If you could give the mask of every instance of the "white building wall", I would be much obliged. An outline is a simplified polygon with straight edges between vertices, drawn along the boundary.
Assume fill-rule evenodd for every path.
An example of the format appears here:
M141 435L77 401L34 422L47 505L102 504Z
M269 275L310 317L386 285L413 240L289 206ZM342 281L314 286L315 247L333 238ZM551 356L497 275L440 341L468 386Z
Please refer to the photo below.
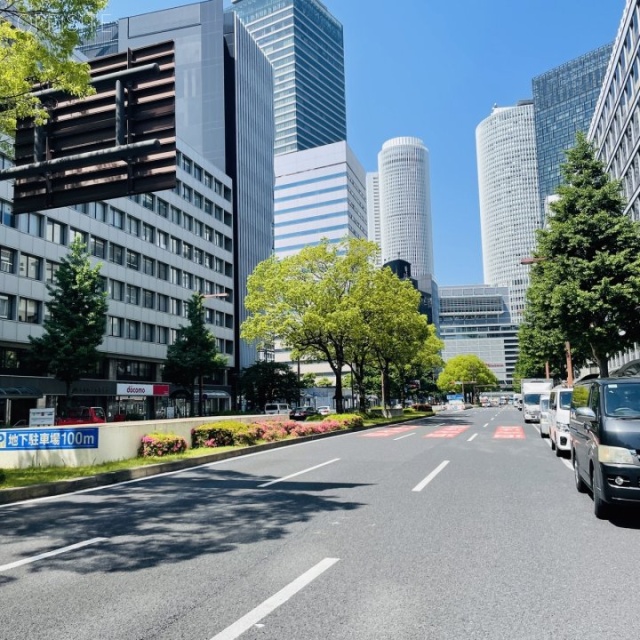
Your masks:
M511 295L511 311L515 322L521 322L529 279L528 266L520 264L521 259L530 256L535 247L535 230L541 226L541 217L538 186L534 117L534 108L531 101L523 101L512 107L494 108L490 116L481 122L476 129L476 139L484 280L488 284L509 287Z
M413 137L398 137L385 142L378 156L379 193L380 197L380 226L382 257L383 263L398 259L405 260L411 264L412 276L433 275L433 249L430 196L429 160L428 151L421 139Z

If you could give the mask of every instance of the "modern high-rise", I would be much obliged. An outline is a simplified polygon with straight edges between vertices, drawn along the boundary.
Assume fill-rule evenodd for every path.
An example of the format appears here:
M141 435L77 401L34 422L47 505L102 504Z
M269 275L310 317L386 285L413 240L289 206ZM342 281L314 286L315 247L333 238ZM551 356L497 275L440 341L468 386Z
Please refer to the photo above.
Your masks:
M521 260L531 255L535 247L535 230L541 227L542 221L539 198L534 115L534 106L532 100L524 100L511 107L494 107L490 115L476 127L476 141L484 280L485 284L510 287L510 309L515 323L520 322L525 305L525 298L529 280L528 267L521 264Z
M430 192L429 159L428 151L421 139L414 137L399 137L386 141L378 155L378 172L368 178L369 223L372 227L369 238L373 240L378 229L382 264L397 260L403 260L411 264L412 277L432 276L434 272Z
M279 154L308 149L346 140L346 110L343 29L340 23L319 0L232 0L231 10L237 13L273 66L274 74L274 111L276 130L275 153Z
M587 137L595 144L598 158L605 163L605 168L612 178L622 181L623 194L627 202L626 213L633 220L640 221L640 86L638 81L640 77L640 0L627 0L622 16L605 77ZM635 349L616 355L609 363L610 370L640 357L640 348L637 344Z
M368 239L377 244L379 248L381 244L380 213L379 176L378 172L368 172L366 177L367 193L367 209L368 231ZM382 266L382 258L380 253L376 262L378 266Z
M555 193L562 179L560 165L566 161L565 151L575 145L575 136L578 131L588 132L612 50L612 45L608 44L567 62L532 79L538 172L541 211L545 212L547 199Z
M518 355L518 327L514 322L510 313L508 288L485 285L463 285L459 286L447 286L439 288L440 322L440 336L444 343L443 358L445 362L457 355L475 354L488 366L498 379L501 385L511 386L513 382L513 375Z
M274 248L277 257L285 257L297 253L304 247L317 244L324 238L332 242L338 242L346 238L367 238L366 181L366 172L346 142L338 142L333 144L297 152L279 155L275 159L276 183L275 187Z

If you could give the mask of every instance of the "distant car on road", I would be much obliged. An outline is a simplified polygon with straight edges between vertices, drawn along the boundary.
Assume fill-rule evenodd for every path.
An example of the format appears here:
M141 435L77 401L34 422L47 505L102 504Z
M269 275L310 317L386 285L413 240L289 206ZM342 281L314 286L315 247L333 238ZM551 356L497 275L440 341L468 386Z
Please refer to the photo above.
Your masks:
M331 407L329 406L321 406L317 407L317 412L321 415L328 415L332 413Z
M297 420L305 420L309 417L313 416L318 415L318 411L313 407L307 406L305 407L299 407L295 408L291 411L289 415L290 419Z
M106 416L103 407L79 407L69 409L62 415L56 418L55 424L61 426L70 426L82 424L89 424L106 423Z

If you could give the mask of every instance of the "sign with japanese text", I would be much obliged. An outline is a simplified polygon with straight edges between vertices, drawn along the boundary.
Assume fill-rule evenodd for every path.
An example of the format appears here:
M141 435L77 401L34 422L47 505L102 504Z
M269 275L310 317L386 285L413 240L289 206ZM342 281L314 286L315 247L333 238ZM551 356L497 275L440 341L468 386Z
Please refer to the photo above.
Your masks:
M58 428L44 429L30 428L28 429L10 429L0 430L0 451L46 450L65 449L89 449L98 448L98 428Z
M152 396L169 397L169 384L151 384L119 383L117 386L117 396Z

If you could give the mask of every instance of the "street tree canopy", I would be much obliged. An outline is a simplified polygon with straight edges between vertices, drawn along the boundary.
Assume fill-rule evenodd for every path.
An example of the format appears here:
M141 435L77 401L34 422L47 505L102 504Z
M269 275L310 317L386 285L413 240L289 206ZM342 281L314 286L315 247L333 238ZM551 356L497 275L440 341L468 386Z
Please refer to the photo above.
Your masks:
M53 284L47 285L50 298L45 304L49 312L44 321L44 334L40 337L29 337L31 345L29 356L32 362L65 383L67 403L72 395L72 384L96 369L101 357L97 349L103 341L106 325L107 303L100 276L101 265L91 266L87 250L80 238L76 237L54 275Z
M79 45L83 36L91 35L97 25L97 15L107 4L107 0L10 0L0 3L0 53L2 57L0 68L0 133L13 138L17 119L34 118L37 124L44 122L47 117L46 110L37 98L31 94L34 87L61 89L75 96L84 96L93 92L89 82L89 68L87 64L72 59L74 48Z
M466 391L470 391L474 387L478 388L481 387L485 390L495 389L499 389L499 382L496 376L482 360L476 354L465 354L452 357L446 363L444 369L437 378L437 387L443 392L461 392L464 387Z
M266 403L283 400L293 406L299 404L301 386L298 382L297 374L285 363L262 361L243 369L240 374L240 385L241 391L247 401L257 410L262 411Z
M567 152L567 159L562 168L564 182L558 189L559 199L550 205L552 212L546 228L538 231L537 263L532 266L524 321L534 327L536 336L547 333L570 343L572 355L583 360L594 359L603 377L608 376L608 361L611 356L640 341L640 324L637 320L640 301L640 226L626 215L620 182L611 180L583 133L578 133L575 146Z

